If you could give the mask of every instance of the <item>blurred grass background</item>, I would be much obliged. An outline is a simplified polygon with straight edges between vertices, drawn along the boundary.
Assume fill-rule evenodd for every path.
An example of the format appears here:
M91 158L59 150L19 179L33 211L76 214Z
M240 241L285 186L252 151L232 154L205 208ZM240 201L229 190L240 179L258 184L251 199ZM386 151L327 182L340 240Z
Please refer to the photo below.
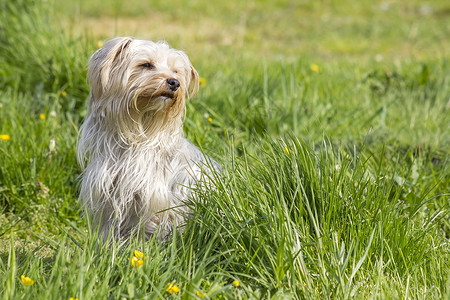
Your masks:
M447 1L220 1L87 1L0 0L0 231L0 295L7 298L111 297L167 297L166 284L175 280L183 292L173 297L194 297L197 287L210 291L208 298L333 298L360 297L427 298L448 297L450 220L449 215L450 75L449 66L450 6ZM108 38L126 35L144 39L168 41L173 47L185 50L204 81L198 95L188 103L185 135L224 165L224 173L215 193L202 196L212 205L195 207L200 211L184 236L175 235L166 245L133 243L122 253L117 245L103 253L97 251L96 237L89 234L77 204L79 170L75 154L77 130L84 117L88 92L85 66L90 55ZM144 265L145 272L136 277L133 268L122 267L133 247L139 247L154 259ZM31 274L39 282L31 289L21 286L19 274ZM239 277L242 289L233 289L230 284ZM222 219L217 216L217 211L226 211Z
M195 61L213 58L213 63L230 61L230 53L238 57L273 60L279 58L296 60L300 57L311 57L325 61L348 59L361 61L370 60L420 59L445 56L448 45L449 24L448 19L450 13L448 5L445 1L312 1L291 1L287 0L275 1L219 1L214 4L199 0L187 1L131 1L109 0L103 1L74 1L56 2L56 12L69 17L65 20L69 24L71 29L78 33L88 31L98 37L109 37L117 35L129 35L158 40L163 38L175 47L187 49Z

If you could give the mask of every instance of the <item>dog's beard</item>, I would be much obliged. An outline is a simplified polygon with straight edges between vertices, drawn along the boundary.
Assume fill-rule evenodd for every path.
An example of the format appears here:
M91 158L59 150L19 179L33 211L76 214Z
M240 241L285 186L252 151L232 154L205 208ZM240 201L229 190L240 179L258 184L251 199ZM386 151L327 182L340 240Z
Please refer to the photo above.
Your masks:
M145 81L137 88L131 104L132 108L137 112L144 113L151 112L155 115L160 114L170 118L175 118L181 115L184 111L185 105L184 96L185 92L183 87L181 86L175 91L170 90L167 86L166 82L167 78L165 77L154 77Z
M181 133L185 109L185 90L180 86L176 91L172 91L166 87L165 78L153 77L126 89L127 93L120 95L108 95L108 99L104 99L97 102L96 115L104 119L103 125L105 130L111 134L115 134L127 144L130 144L153 140L161 134L170 135Z

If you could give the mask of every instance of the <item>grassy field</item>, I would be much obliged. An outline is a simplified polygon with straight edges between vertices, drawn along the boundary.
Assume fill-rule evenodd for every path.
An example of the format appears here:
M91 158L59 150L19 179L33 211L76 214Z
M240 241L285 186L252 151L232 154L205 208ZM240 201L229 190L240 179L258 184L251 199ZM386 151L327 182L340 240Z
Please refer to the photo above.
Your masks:
M19 0L0 0L0 298L7 299L343 299L347 298L450 299L450 217L449 213L450 85L449 51L450 45L449 1L228 1L178 0L174 1L102 0L55 1ZM119 34L154 40L166 39L173 47L185 50L204 81L198 95L188 103L184 134L222 164L224 173L214 178L215 189L196 192L202 203L190 203L196 212L182 233L176 231L166 243L131 241L130 245L101 247L77 203L79 170L75 155L77 132L86 112L87 87L85 67L88 59L103 41Z

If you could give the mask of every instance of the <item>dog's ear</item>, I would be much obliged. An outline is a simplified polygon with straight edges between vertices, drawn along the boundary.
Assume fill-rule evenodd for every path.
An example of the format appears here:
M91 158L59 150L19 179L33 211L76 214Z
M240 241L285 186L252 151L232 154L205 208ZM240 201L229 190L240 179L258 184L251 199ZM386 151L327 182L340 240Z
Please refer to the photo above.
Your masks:
M199 89L199 77L198 73L191 63L190 68L191 68L189 84L189 89L188 94L189 98L190 98L194 97L197 93Z
M110 80L110 74L112 69L121 62L127 48L132 41L132 38L126 37L118 37L108 41L90 57L88 64L88 78L91 86L91 90L95 93L94 97L99 97L105 90Z

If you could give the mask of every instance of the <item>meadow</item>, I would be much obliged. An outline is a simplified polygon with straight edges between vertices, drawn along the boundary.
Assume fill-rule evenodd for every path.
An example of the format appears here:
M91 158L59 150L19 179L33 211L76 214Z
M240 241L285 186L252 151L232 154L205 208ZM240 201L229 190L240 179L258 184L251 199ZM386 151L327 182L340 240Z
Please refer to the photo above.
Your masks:
M303 1L226 1L182 0L168 1L76 0L70 1L0 0L0 298L5 299L428 299L450 299L450 216L449 212L450 86L449 52L450 46L450 5L445 1L349 1L345 0ZM86 102L89 90L86 79L87 58L107 39L124 35L153 40L165 40L173 47L185 50L203 80L198 95L187 103L184 135L223 165L223 172L212 177L214 188L195 191L200 202L188 202L195 212L182 231L176 231L166 242L132 240L128 245L101 245L77 202L80 169L76 160L77 131L86 113Z

